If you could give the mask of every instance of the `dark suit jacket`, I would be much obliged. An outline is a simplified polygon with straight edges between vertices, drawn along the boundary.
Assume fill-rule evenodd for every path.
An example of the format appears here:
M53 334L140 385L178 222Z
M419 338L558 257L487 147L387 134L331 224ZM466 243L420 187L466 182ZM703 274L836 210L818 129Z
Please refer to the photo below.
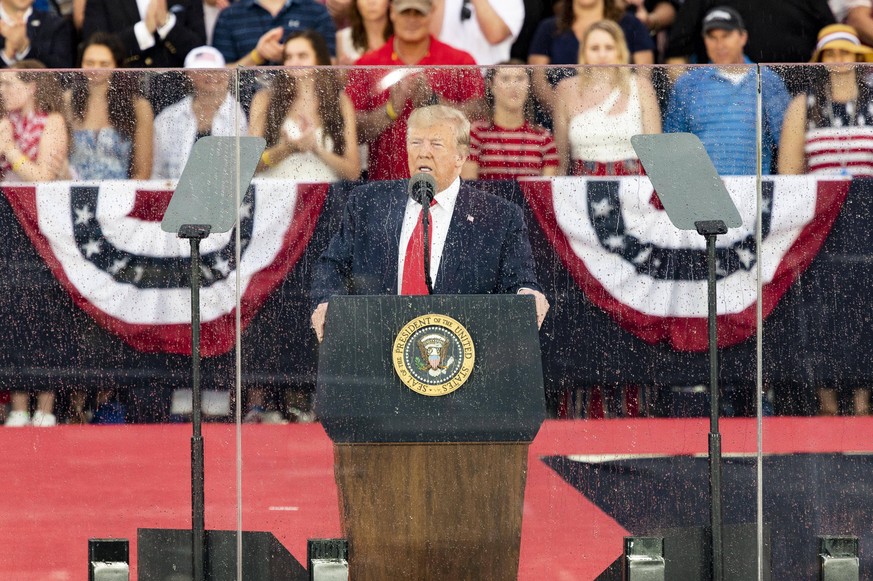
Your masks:
M75 52L74 31L71 21L51 12L33 10L27 22L27 35L30 41L30 49L25 58L39 60L49 68L71 68L75 66L74 58ZM0 51L5 47L5 39L0 36ZM0 58L0 68L7 68L6 63Z
M145 51L140 50L134 31L134 25L141 20L136 0L87 0L83 29L83 39L87 40L93 33L99 31L115 33L119 36L127 52L124 67L179 68L183 66L185 56L194 48L206 44L206 38L202 0L168 0L168 9L176 16L176 23L165 39L161 40L156 33L156 45Z
M480 191L462 182L452 217L434 287L434 294L480 294L513 293L524 287L538 290L533 259L522 212L518 206L501 198ZM407 180L373 182L357 188L350 197L339 229L314 267L311 295L314 306L329 299L333 294L397 294L398 251L404 213L407 201Z

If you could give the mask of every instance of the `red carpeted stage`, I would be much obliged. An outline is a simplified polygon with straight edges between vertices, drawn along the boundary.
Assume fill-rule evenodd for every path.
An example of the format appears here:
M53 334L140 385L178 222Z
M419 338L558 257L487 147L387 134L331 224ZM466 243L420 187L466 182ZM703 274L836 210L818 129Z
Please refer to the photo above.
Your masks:
M112 537L130 539L133 571L136 576L136 528L190 528L190 424L4 429L0 431L4 464L4 491L0 513L0 579L46 581L87 580L87 539ZM540 581L546 571L552 580L592 580L620 555L623 528L541 460L548 456L683 456L706 453L708 420L647 420L547 421L532 446L524 510L520 579ZM304 564L307 538L340 536L340 529L331 444L319 425L245 425L242 430L243 529L270 531ZM767 454L873 452L873 418L767 418L764 427L764 449ZM206 526L211 529L236 528L235 425L204 425L206 452ZM757 438L755 420L728 419L721 422L725 455L754 454Z

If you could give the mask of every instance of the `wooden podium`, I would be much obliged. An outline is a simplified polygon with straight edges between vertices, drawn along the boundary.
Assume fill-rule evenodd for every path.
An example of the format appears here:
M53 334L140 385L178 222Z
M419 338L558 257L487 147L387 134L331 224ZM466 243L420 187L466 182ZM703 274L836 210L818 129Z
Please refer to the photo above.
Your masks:
M316 406L326 431L335 444L335 473L339 492L343 531L350 546L350 577L356 581L404 579L427 580L509 580L517 577L528 447L545 416L540 350L533 297L510 295L488 296L439 295L420 297L387 296L333 297L329 305L325 339L320 352ZM446 316L463 325L475 347L475 362L466 382L455 391L441 396L423 395L404 385L394 368L395 339L425 315Z

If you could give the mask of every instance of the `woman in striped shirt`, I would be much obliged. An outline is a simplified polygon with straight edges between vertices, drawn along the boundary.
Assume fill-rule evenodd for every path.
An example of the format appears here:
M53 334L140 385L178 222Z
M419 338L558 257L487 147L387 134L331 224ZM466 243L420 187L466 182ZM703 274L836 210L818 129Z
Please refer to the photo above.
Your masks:
M510 180L522 176L556 176L558 162L557 149L550 131L533 123L533 101L531 93L531 71L520 61L514 60L490 69L486 75L486 97L490 112L489 119L475 122L471 125L470 146L470 155L462 171L463 179Z
M812 62L827 64L826 68L817 68L813 72L814 81L809 91L794 98L785 115L779 149L778 170L780 174L822 174L856 176L873 176L873 92L863 79L863 67L856 66L860 62L873 62L873 49L861 45L854 28L847 25L830 25L821 30Z

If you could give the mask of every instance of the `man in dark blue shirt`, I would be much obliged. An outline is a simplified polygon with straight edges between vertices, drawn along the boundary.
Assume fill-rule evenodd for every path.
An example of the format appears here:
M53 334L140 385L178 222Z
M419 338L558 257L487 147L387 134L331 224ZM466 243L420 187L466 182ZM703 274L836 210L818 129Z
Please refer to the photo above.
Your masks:
M221 52L228 63L247 66L256 66L272 64L281 65L283 40L289 32L308 29L314 30L323 36L332 55L335 55L335 40L336 30L333 20L325 6L312 0L240 0L223 10L219 15L213 35L213 46Z

